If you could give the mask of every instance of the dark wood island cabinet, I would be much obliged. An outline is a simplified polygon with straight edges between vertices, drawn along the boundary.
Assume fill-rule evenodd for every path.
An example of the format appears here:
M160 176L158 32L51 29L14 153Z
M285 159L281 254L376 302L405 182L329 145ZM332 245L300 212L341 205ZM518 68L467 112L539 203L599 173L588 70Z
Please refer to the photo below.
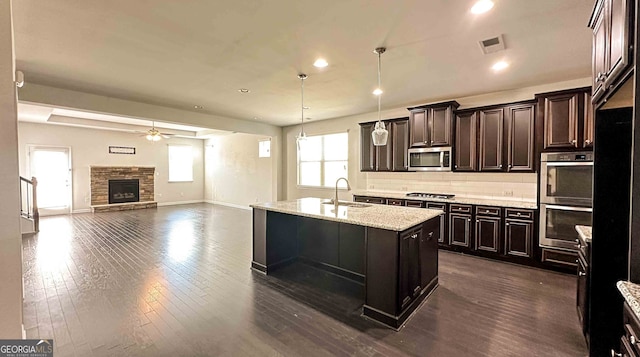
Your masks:
M440 216L444 213L438 210L386 206L374 204L342 202L338 208L316 197L296 200L253 205L253 254L252 269L267 274L285 265L298 261L343 277L364 287L363 315L396 329L400 328L411 315L438 285L438 238L442 229ZM376 202L375 197L365 202Z

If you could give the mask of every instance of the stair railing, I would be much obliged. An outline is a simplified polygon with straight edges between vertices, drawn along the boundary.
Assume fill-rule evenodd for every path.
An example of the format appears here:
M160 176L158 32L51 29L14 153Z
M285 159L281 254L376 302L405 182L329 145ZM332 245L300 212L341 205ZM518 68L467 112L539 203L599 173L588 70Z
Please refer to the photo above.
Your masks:
M20 176L20 189L21 205L20 212L21 216L26 218L33 219L34 223L34 228L35 232L39 232L39 213L37 199L37 180L34 176L30 180Z

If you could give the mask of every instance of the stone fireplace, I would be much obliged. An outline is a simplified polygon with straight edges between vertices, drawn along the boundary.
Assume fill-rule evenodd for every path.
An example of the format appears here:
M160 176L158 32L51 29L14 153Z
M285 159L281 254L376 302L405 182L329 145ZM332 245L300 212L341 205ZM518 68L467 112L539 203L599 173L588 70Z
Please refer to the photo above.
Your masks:
M91 207L94 212L115 211L149 208L157 207L157 202L154 201L154 189L155 167L128 166L126 167L102 166L91 166Z

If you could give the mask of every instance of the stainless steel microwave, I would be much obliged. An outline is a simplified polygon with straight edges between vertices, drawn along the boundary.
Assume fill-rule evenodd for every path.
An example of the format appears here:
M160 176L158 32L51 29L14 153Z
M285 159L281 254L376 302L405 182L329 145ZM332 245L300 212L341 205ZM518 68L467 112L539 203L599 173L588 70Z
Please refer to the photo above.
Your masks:
M409 158L409 164L408 171L451 171L452 149L451 147L433 147L429 148L413 148L408 150Z

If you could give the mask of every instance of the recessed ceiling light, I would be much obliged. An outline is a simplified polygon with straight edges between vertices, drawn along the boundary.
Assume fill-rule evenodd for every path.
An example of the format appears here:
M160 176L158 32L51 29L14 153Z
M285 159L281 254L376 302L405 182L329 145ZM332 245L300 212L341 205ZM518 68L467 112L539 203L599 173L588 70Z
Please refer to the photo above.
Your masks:
M493 70L496 71L500 71L508 67L509 65L507 62L503 61L497 61L492 67Z
M261 119L257 117L253 117L254 120L259 120Z
M240 88L242 89L238 89L239 92L245 94L250 92L250 90L245 88Z
M307 106L304 106L303 109L308 110L311 108Z
M381 88L376 88L372 93L375 95L381 95L383 92Z
M489 0L479 0L472 6L471 11L474 14L481 14L487 12L492 9L494 5L493 1Z
M313 65L318 68L323 68L328 66L328 62L324 59L322 58L320 58L316 60Z
M313 119L310 117L307 117L304 119L309 121Z
M203 109L203 106L199 105L194 105L194 109L200 110Z

